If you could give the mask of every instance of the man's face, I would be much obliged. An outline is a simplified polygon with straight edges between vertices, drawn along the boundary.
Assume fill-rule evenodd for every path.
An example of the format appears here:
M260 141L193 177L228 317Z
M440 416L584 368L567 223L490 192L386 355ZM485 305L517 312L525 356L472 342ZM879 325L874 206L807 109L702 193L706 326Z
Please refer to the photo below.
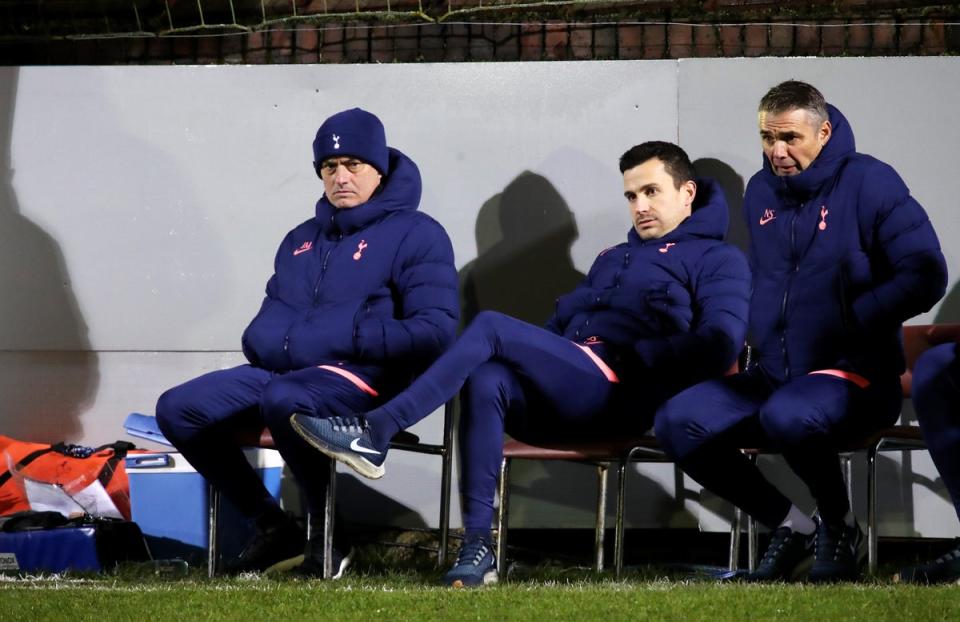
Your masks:
M796 175L807 169L816 158L831 136L831 126L829 119L818 124L815 116L803 109L794 109L789 111L775 114L762 111L759 114L759 127L764 152L777 176L787 176Z
M628 201L631 218L635 228L641 239L646 240L660 238L672 231L686 218L690 216L697 185L692 181L684 182L678 190L671 175L666 170L662 161L657 158L653 158L639 165L623 172L624 194Z
M342 209L356 207L368 201L380 184L382 176L374 167L358 159L349 157L326 158L319 167L327 199L334 207Z

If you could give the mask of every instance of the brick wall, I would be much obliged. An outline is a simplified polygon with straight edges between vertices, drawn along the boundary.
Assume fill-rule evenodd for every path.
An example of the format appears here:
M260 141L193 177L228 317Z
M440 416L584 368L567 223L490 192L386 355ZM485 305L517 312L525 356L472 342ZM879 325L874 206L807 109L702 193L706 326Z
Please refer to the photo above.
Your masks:
M646 59L687 57L940 55L960 53L960 3L884 2L853 0L842 2L774 3L757 0L709 0L705 2L637 2L613 12L556 9L520 16L495 12L475 15L471 21L453 21L406 23L386 20L297 22L282 23L251 32L185 33L179 35L82 40L0 39L3 64L308 63L504 61L591 59ZM445 11L458 9L457 0L437 5ZM803 12L783 8L802 4Z

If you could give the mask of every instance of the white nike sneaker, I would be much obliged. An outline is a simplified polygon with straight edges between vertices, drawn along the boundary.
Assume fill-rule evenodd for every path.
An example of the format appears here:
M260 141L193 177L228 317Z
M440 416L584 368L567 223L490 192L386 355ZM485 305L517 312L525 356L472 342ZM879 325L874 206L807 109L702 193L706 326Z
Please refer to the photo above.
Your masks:
M294 430L310 444L326 455L348 465L364 477L375 479L382 478L386 470L382 466L386 456L386 448L381 452L373 447L368 425L365 419L360 416L320 418L298 413L291 415L291 424Z

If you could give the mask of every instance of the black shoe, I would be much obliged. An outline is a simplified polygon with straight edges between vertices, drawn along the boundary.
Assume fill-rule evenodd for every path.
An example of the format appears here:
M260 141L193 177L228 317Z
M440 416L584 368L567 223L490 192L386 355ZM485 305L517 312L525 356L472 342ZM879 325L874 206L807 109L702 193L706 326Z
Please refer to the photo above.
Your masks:
M780 527L772 532L770 543L756 570L741 578L749 582L762 582L789 581L800 577L809 569L813 554L814 534L808 535L795 532L788 527Z
M921 584L960 583L960 538L954 544L954 548L936 559L928 563L902 569L893 579L896 583Z
M293 519L287 517L265 527L258 524L255 534L237 558L226 566L226 574L237 574L249 572L270 572L287 570L301 563L304 557L305 535L302 529Z
M817 522L815 560L809 576L810 583L825 583L843 581L857 581L860 577L860 567L866 552L864 533L856 522L851 527L844 523L834 524L827 523L818 517Z

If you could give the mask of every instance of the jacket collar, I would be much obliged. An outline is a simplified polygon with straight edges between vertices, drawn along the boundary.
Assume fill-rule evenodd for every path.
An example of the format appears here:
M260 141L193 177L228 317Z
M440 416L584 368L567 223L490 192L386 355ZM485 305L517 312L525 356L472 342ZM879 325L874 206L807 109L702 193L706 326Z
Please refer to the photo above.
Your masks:
M729 209L723 190L715 180L708 178L697 178L697 193L693 203L691 215L681 222L677 228L662 237L643 241L633 226L628 233L628 243L633 246L654 245L660 246L664 244L693 239L709 239L722 240L726 235L729 219Z
M380 189L365 203L357 207L345 209L336 209L324 196L317 202L315 217L325 235L329 237L340 233L348 235L357 231L393 212L418 209L422 190L421 176L415 163L400 151L390 147L390 173L385 176Z
M790 194L799 197L809 197L818 194L826 183L833 179L849 157L855 153L855 138L847 119L837 108L828 104L828 113L832 128L831 138L811 165L804 171L796 175L779 178L773 171L772 166L764 154L763 159L763 180L777 192Z

